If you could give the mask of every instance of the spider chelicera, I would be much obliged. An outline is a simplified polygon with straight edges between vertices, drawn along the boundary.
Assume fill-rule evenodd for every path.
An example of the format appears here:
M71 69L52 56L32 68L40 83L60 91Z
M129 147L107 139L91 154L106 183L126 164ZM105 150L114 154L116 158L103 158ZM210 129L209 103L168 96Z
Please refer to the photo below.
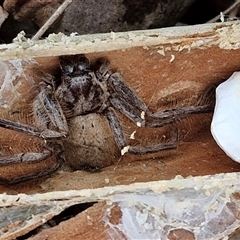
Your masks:
M44 147L42 152L31 152L15 154L10 156L4 156L0 158L0 166L10 165L16 163L33 163L41 161L55 155L57 160L54 165L47 169L10 179L0 177L1 182L9 184L13 184L45 176L51 174L59 168L64 160L64 151L62 142L68 135L68 121L74 117L94 113L99 113L104 115L108 121L111 130L117 146L123 155L126 151L133 154L142 154L151 153L163 150L176 148L178 141L178 133L176 124L176 120L182 117L190 114L207 112L212 111L213 107L208 104L202 105L185 107L157 112L152 112L138 96L134 90L130 88L122 78L119 73L111 71L109 67L109 61L105 59L99 59L97 69L92 68L88 59L83 54L78 55L64 56L60 57L61 80L60 83L52 77L46 79L39 84L39 93L36 97L33 103L33 110L35 121L38 126L33 126L0 118L0 127L9 129L25 133L29 135L36 136L44 139ZM174 128L173 142L162 143L152 146L128 146L119 121L114 109L123 114L140 127L158 128L168 124L173 124ZM90 168L97 168L100 166L93 166L89 165Z

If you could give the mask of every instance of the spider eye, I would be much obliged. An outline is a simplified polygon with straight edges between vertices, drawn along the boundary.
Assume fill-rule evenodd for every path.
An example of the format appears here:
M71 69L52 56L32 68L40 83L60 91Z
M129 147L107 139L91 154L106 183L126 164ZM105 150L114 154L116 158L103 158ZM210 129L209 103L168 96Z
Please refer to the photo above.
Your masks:
M77 60L78 61L78 65L77 66L79 70L85 72L89 72L90 70L90 65L89 61L84 55L80 55Z
M68 59L64 57L60 58L60 67L64 75L65 74L69 74L73 73L74 69L74 65L73 65L72 61L71 61Z
M89 66L82 63L78 65L78 69L83 72L89 72L90 70Z
M62 72L65 74L69 74L73 73L74 69L74 66L70 65L65 65L63 66L62 67Z

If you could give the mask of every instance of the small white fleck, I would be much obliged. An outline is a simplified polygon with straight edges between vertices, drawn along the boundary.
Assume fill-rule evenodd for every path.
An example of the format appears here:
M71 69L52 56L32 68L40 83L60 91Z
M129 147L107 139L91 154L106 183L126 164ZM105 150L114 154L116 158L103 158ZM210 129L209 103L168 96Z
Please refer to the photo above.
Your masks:
M121 150L121 154L122 156L126 153L127 153L130 147L129 145L127 146L126 146Z
M114 203L110 200L106 200L106 204L110 206Z
M115 40L116 39L116 35L115 32L111 31L111 36L112 40Z
M145 119L145 112L143 110L141 113L141 118L144 119Z
M105 178L105 183L109 184L108 183L110 182L109 178Z
M164 49L161 49L156 52L160 54L160 55L165 56L165 53Z
M46 223L47 222L45 218L43 218L41 219L42 223Z
M225 20L223 12L220 12L220 18L221 22L224 22Z
M170 62L169 60L170 63L174 61L175 59L175 55L172 54L171 57Z
M74 37L80 35L76 32L74 32L70 34L70 37Z
M142 126L140 122L136 122L136 124L139 128L140 127Z
M88 215L87 214L86 220L87 218L87 224L89 225L93 225L92 221L93 223L93 221L92 217Z
M135 139L135 136L134 136L136 132L137 131L133 131L131 135L130 134L130 139Z

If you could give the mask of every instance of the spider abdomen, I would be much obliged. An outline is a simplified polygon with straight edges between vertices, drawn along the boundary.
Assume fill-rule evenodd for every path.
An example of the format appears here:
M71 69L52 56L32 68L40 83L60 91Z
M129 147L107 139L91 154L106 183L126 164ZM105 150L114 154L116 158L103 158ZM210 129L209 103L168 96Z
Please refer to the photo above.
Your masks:
M85 168L88 167L99 169L111 165L119 159L120 155L119 149L114 139L112 132L106 119L103 115L94 113L76 117L70 119L68 123L69 127L69 136L63 140L63 145L64 143L66 161L68 162L73 169L84 169L89 170Z

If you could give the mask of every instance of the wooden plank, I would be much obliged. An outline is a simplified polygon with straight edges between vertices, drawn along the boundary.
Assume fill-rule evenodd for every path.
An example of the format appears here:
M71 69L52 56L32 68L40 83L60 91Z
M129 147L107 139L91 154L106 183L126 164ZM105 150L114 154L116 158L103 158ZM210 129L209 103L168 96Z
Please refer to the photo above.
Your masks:
M239 32L239 22L234 22L175 28L171 28L155 30L67 37L60 35L53 35L47 39L35 42L29 40L25 41L21 36L19 41L8 45L0 45L1 73L2 78L0 94L0 101L1 115L9 118L35 124L31 116L31 103L37 92L38 83L42 80L42 71L52 74L59 73L58 55L84 53L92 62L101 57L107 57L110 61L112 70L120 72L125 80L153 111L195 104L206 88L225 80L235 71L239 70L240 55ZM211 175L215 178L215 174L222 173L234 173L240 171L240 165L228 158L216 144L209 131L211 119L211 114L202 114L179 121L179 128L180 136L178 149L140 156L135 156L127 154L120 158L119 153L107 159L106 166L100 172L90 173L79 171L72 172L65 168L50 177L13 186L0 186L0 192L9 194L24 193L40 193L58 191L76 190L109 186L113 186L121 184L128 185L135 182L146 182L160 180L169 180L178 175L185 177L194 176ZM155 144L166 137L168 140L171 128L155 129L146 129L138 128L124 117L119 115L124 131L128 137L137 129L136 139L144 144ZM15 147L15 151L25 151L31 148L40 149L42 142L33 138L29 142L29 137L21 134L17 135L11 131L1 129L0 142L7 153L13 151L10 147ZM41 168L45 168L53 163L55 158L38 164L26 165L21 164L13 166L1 167L0 172L2 176L14 176ZM105 149L112 148L117 150L109 131L110 140ZM104 129L107 124L98 122L97 128ZM37 63L16 59L34 59ZM78 121L85 121L84 116ZM12 145L8 144L10 138Z

